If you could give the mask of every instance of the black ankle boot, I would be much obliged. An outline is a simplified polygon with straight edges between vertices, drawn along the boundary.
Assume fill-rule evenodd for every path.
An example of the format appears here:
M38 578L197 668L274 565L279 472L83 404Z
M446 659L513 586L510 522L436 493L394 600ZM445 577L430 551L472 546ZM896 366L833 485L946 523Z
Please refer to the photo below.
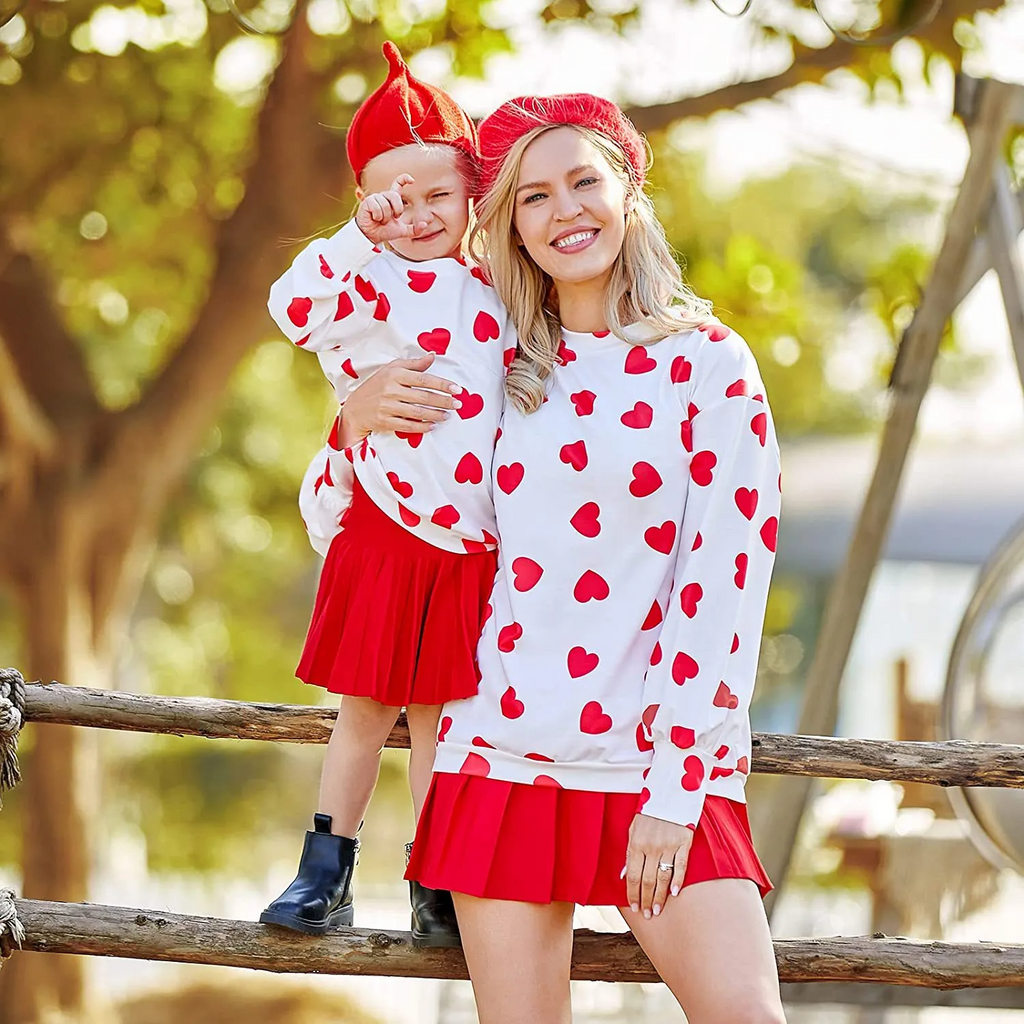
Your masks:
M307 831L297 874L286 890L261 913L259 922L277 925L307 934L320 935L331 929L353 925L352 875L359 846L358 839L336 836L331 833L331 816L317 813L314 817L314 831Z
M461 948L461 938L451 893L447 890L429 888L416 881L409 880L411 911L412 942L415 947ZM406 844L407 860L411 852L411 844Z

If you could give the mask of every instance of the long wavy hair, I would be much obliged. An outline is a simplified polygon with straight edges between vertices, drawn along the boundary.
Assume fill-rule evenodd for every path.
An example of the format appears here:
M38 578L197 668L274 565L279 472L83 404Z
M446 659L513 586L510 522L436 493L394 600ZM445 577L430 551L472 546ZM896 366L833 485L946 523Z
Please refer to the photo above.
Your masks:
M524 414L540 408L557 356L562 335L553 280L530 257L520 242L512 220L523 152L539 136L561 125L541 125L526 133L513 144L490 189L477 204L477 221L470 238L471 254L482 264L518 331L518 350L505 381L508 400ZM650 199L630 174L623 150L612 139L596 130L570 125L593 144L625 186L625 232L622 248L614 263L604 302L605 323L614 335L626 341L625 326L638 324L647 328L635 343L650 344L707 322L713 304L699 297L685 284Z

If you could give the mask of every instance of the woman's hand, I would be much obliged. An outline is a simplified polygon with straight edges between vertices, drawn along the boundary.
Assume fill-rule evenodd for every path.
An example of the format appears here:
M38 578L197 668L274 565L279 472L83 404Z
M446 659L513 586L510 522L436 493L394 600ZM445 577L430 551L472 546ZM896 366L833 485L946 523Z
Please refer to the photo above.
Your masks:
M399 432L411 434L425 433L450 415L449 410L458 408L458 400L452 397L463 390L458 384L426 372L434 359L434 353L427 353L420 357L394 360L370 376L350 393L344 405L339 443L345 448L353 445L372 432Z
M627 897L633 912L642 911L645 918L660 914L670 894L677 895L682 885L693 835L691 829L665 820L637 813L630 825L627 860L624 870L627 884Z

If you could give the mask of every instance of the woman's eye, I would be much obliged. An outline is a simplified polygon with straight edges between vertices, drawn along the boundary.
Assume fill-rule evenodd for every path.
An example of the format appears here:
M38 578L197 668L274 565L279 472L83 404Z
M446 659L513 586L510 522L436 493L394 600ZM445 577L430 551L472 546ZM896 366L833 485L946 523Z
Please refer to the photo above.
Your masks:
M545 194L538 192L528 196L523 200L524 204L528 204L533 202L536 200L543 198Z
M577 182L577 187L597 183L598 179L595 177L586 177Z

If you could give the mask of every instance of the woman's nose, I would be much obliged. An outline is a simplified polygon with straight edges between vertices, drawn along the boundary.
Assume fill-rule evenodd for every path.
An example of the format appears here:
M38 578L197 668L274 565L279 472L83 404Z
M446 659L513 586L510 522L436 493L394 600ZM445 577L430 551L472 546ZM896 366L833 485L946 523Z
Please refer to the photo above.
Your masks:
M556 193L555 197L554 216L561 221L570 221L576 218L582 211L582 205L577 197L570 191Z

